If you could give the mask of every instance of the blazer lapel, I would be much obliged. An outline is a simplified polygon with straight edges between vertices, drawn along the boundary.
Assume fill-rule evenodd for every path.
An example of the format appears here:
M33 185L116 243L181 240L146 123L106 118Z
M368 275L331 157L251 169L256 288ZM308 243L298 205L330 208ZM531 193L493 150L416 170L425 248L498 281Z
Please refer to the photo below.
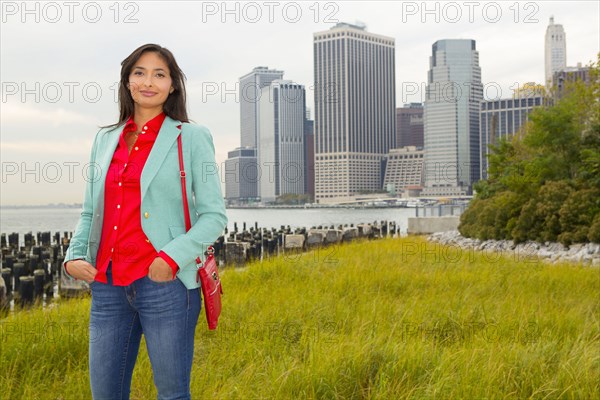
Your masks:
M105 183L108 170L122 130L125 124L123 123L114 128L107 131L101 134L100 141L97 146L96 153L95 164L93 168L99 168L100 177L94 177L92 189L95 204L94 209L95 215L93 215L92 224L90 228L90 253L92 258L92 262L94 263L100 240L104 210L104 201Z
M106 141L98 145L97 155L95 161L100 171L100 178L94 178L94 182L96 182L94 189L97 193L96 198L96 203L102 213L104 198L104 191L106 178L110 164L119 141L120 134L125 124L124 122L116 127L104 133L100 139Z
M160 129L154 144L142 171L140 180L141 194L141 199L143 199L148 187L160 168L173 144L176 140L180 132L180 128L181 122L166 116Z

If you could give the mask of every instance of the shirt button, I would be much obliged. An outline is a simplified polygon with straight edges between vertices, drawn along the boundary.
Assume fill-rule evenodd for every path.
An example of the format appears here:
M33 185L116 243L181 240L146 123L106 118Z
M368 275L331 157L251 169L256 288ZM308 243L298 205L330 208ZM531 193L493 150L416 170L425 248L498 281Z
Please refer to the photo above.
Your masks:
M137 145L134 149L137 151L138 149Z
M145 211L144 216L146 219L149 217L149 213L147 212L146 213Z
M117 226L114 226L114 230L117 230Z
M120 205L117 205L118 210L120 207Z
M111 252L114 252L114 248L111 248Z
M144 126L143 129L146 130L149 128L146 126Z
M127 163L125 163L124 166L125 168L127 165Z
M120 182L119 181L118 186L122 186L122 183Z

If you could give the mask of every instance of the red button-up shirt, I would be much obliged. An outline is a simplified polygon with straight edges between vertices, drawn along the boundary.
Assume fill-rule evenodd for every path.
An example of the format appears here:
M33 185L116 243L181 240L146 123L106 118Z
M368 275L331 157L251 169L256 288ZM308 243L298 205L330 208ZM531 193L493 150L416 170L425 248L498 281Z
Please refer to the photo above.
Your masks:
M138 128L131 116L128 120L119 138L119 142L110 164L105 183L104 212L102 234L97 257L97 272L95 280L100 282L107 283L106 271L109 263L112 259L112 267L113 285L120 286L125 286L148 274L149 267L156 257L161 257L171 266L174 279L178 268L177 264L163 251L157 252L143 231L141 225L141 217L148 218L147 214L141 216L141 197L140 178L143 169L166 115L162 113L145 123L132 148L130 154L125 139L126 132L136 132Z

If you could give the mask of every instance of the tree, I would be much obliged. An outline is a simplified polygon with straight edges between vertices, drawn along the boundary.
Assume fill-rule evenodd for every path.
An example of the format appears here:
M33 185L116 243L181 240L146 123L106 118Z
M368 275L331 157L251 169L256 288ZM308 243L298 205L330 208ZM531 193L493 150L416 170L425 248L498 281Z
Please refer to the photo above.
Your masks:
M598 61L590 66L590 85L575 81L567 85L564 97L553 103L537 108L530 113L529 120L513 138L502 139L495 145L490 147L488 179L477 183L475 187L477 195L461 218L459 229L463 235L485 239L512 239L518 242L526 240L560 240L566 244L591 240L597 241L600 236L600 119L600 53Z

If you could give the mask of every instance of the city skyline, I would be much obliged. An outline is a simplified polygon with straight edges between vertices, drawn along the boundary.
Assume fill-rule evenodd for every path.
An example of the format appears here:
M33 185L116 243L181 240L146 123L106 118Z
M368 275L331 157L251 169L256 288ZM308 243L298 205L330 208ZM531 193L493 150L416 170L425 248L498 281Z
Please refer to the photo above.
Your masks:
M503 17L495 23L487 22L480 13L474 13L474 21L450 22L449 8L437 23L431 15L421 22L422 15L388 2L362 3L335 2L337 9L326 9L321 5L317 24L308 4L302 6L303 18L297 24L283 20L253 24L241 18L240 22L221 22L217 16L199 13L191 4L185 4L187 13L180 7L158 11L158 5L141 1L135 15L139 22L131 24L115 23L108 5L103 10L105 18L96 24L78 20L74 14L74 24L44 21L51 15L40 13L40 20L22 23L18 10L3 10L1 78L3 86L1 121L1 155L3 164L2 205L19 204L74 203L81 201L85 184L82 174L83 165L88 162L91 143L98 126L115 122L117 109L110 87L118 80L119 64L133 49L146 42L156 42L172 50L188 78L188 106L193 120L210 128L214 138L218 164L223 164L229 151L240 145L239 101L235 101L235 84L244 73L262 65L283 71L297 83L306 86L307 107L313 110L312 33L329 29L338 22L355 22L358 17L367 24L367 31L392 37L396 39L396 108L411 102L423 102L428 60L431 44L445 38L466 38L476 40L482 72L482 80L489 90L483 95L488 99L495 88L503 89L498 98L510 97L509 87L527 82L544 83L544 35L550 17L563 26L569 39L567 66L593 61L598 53L598 3L574 2L566 6L553 2L539 2L536 10L525 10L521 2L518 24L509 4L501 4ZM151 29L164 19L177 22L173 28L156 33ZM325 16L334 13L336 22L324 22ZM206 23L192 23L200 15L207 18ZM525 23L524 18L533 14L537 22ZM101 97L94 94L95 88L103 89ZM131 14L122 9L119 19ZM209 35L222 41L211 40Z

